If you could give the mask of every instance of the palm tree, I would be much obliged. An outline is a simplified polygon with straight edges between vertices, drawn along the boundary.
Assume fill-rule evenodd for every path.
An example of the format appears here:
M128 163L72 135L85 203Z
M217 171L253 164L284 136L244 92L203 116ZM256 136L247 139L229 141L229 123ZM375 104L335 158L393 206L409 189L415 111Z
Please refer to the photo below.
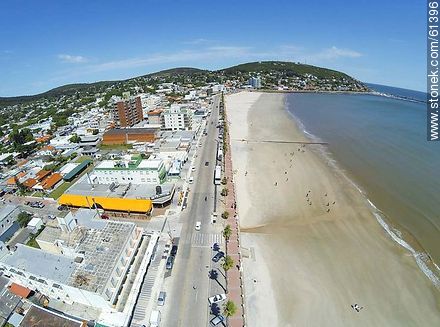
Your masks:
M226 241L228 241L231 235L232 231L231 227L229 224L224 228L223 233L223 235Z
M234 302L230 300L228 300L225 305L224 310L224 314L226 317L230 317L234 315L236 313L237 309L237 308Z
M226 273L230 268L232 268L234 265L234 260L229 255L225 255L227 256L224 259L224 263L223 261L222 266Z

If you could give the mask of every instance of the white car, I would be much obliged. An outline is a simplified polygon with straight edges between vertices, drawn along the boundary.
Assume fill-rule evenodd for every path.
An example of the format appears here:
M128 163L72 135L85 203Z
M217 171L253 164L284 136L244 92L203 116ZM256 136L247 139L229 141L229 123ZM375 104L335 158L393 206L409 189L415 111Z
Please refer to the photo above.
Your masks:
M191 170L193 173L196 169L197 168L193 166L192 168L191 166Z
M195 179L191 176L188 181L189 184L192 184L194 180Z
M222 294L218 294L212 297L211 296L208 300L210 305L211 304L221 302L225 300L226 300L226 296L223 292Z
M195 230L200 231L201 227L201 222L199 221L197 221L195 226Z

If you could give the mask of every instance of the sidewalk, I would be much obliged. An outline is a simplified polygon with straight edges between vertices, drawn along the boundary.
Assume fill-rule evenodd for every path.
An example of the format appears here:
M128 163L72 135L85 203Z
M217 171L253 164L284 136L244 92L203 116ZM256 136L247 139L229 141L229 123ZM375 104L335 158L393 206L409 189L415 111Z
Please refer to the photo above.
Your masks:
M245 326L244 293L243 270L242 270L240 246L240 235L239 220L237 216L235 190L233 180L233 174L231 154L231 149L229 132L227 132L225 141L227 145L227 148L224 159L224 170L227 181L228 194L225 198L225 209L229 214L226 224L230 224L232 231L231 236L227 243L227 253L234 261L235 267L231 268L227 273L227 281L228 295L229 299L235 303L237 307L237 311L233 316L228 319L229 326L234 327L238 327ZM227 119L224 120L227 124Z

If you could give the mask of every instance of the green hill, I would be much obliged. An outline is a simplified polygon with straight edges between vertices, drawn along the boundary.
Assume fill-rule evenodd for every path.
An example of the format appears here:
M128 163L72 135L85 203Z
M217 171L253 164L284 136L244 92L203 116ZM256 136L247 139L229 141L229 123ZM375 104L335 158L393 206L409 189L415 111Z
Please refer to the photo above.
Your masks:
M341 72L324 68L308 65L290 62L272 61L256 62L246 63L235 66L214 71L205 70L189 67L180 67L147 74L125 80L115 81L103 81L92 83L87 83L69 84L55 88L40 94L26 96L6 97L0 97L0 107L10 106L11 105L25 103L43 99L55 99L64 95L71 95L82 92L87 93L95 93L105 91L106 88L113 86L120 89L124 88L125 83L129 83L144 79L154 79L163 78L164 80L176 77L180 77L184 79L191 76L202 77L197 81L213 81L216 74L230 76L243 73L281 73L286 76L303 76L307 74L313 75L321 79L330 79L334 78L339 80L343 78L349 81L356 81L346 74ZM183 79L175 79L180 81Z
M344 73L337 71L325 68L309 65L290 62L272 61L263 61L259 62L254 62L242 64L220 70L222 72L229 74L234 74L238 72L248 73L255 72L262 72L266 73L273 72L283 72L291 76L303 76L306 74L310 74L315 76L319 78L345 78L349 80L353 80L354 79Z

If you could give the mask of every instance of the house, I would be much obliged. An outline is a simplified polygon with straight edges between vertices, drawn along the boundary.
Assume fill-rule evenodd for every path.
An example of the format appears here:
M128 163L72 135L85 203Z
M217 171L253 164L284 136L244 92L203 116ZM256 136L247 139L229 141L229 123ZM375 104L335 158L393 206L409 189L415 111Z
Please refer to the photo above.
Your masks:
M57 151L54 146L48 145L47 145L43 147L37 152L38 157L39 156L51 156L56 154L57 152Z
M63 179L62 175L59 173L54 173L48 177L44 180L42 182L42 188L47 191L47 190L51 190L55 189L57 185L61 183Z

